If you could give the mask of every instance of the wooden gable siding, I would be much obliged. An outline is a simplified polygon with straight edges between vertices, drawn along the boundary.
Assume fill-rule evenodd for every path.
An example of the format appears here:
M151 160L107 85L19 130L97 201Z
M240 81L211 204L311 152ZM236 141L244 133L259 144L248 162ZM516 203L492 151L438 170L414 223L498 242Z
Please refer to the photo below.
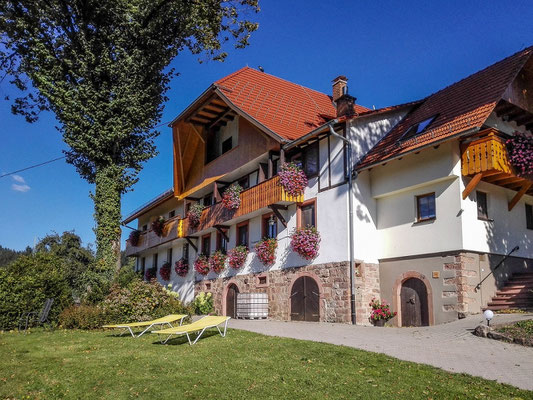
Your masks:
M229 173L271 150L279 150L279 143L264 134L243 118L239 118L238 145L231 150L205 165L206 150L205 141L205 130L202 126L189 124L183 121L178 122L173 128L174 140L174 188L176 196L200 184L207 179Z

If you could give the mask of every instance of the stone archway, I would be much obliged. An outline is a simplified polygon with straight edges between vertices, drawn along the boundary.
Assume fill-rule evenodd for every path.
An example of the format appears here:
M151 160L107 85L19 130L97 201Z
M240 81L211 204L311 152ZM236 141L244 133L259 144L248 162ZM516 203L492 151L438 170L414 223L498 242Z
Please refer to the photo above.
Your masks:
M406 323L413 327L413 321L420 326L434 325L434 319L433 298L431 285L426 276L416 271L407 271L398 277L395 282L393 288L393 310L398 312L397 317L392 321L398 326L407 326Z
M225 287L223 291L222 298L222 309L223 315L233 317L231 318L236 318L236 312L237 310L236 305L237 299L237 295L240 291L240 290L236 282L232 278Z

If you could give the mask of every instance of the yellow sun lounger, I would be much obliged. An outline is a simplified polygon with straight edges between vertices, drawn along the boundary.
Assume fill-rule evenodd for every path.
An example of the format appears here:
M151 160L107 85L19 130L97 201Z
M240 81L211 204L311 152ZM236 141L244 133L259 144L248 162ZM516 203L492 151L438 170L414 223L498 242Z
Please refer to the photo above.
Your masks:
M127 329L134 338L142 336L146 332L151 328L156 325L167 325L171 328L173 328L172 322L179 321L180 326L187 315L176 314L172 314L164 317L153 320L141 322L129 323L109 325L104 325L103 328L118 328ZM137 337L131 329L137 327L146 327Z
M202 335L206 329L212 328L216 327L221 336L225 338L228 322L231 317L219 316L206 316L190 324L180 326L156 331L152 331L152 333L169 336L161 343L166 344L173 335L186 335L190 345L195 344ZM189 333L199 332L195 340L192 343ZM224 324L223 333L218 326Z

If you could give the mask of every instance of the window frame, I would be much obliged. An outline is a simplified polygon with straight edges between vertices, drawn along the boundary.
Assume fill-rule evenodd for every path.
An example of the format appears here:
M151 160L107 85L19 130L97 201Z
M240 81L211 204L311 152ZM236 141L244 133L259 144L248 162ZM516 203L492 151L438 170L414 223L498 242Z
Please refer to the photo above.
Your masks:
M246 220L236 225L236 246L244 245L249 248L250 244L249 239L249 220ZM240 229L246 226L246 243L241 243L240 240Z
M189 243L184 243L182 247L182 258L185 259L188 263L189 259Z
M201 243L202 247L201 250L201 254L206 256L210 256L211 252L211 233L209 233L207 234L202 236L202 240ZM204 251L206 250L205 248L206 238L208 241L208 248L208 252Z
M263 214L261 218L261 237L264 238L277 238L278 233L278 218L273 214L275 213L269 213L267 214ZM276 233L274 237L270 237L269 234L270 234L269 229L269 220L272 216L273 217L275 221L274 227L275 226Z
M476 190L476 200L477 216L478 220L486 221L490 221L488 202L488 196L487 192ZM480 213L480 209L479 196L481 195L485 196L484 201L484 202L485 210L484 208L485 213L484 215Z
M312 198L301 203L297 205L297 228L304 228L303 223L303 214L302 209L311 206L313 206L314 213L314 226L316 229L318 225L317 214L317 203L316 198Z
M175 210L173 210L169 212L169 219L174 218L176 214L175 215Z
M221 250L225 255L227 252L228 242L224 237L221 232L217 231L216 238L216 251ZM228 230L225 230L225 234L229 237L228 232Z
M171 247L167 249L167 262L172 263L173 253L173 248Z
M437 215L436 217L437 212L436 207L436 193L434 192L429 192L431 193L427 193L415 196L416 202L416 215L417 221L415 222L423 222L436 220ZM431 217L422 218L420 214L420 200L429 197L433 197L434 207L434 213L435 215Z
M526 229L531 230L533 230L533 205L527 203L525 204L526 222Z

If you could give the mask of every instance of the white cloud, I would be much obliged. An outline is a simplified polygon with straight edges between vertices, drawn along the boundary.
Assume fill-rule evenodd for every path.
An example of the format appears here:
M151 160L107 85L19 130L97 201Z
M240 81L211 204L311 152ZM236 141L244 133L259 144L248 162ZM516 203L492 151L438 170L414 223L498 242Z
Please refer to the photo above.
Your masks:
M25 180L22 176L18 175L13 175L12 178L17 183L13 183L11 186L12 190L20 192L26 192L30 190L30 186L26 184Z
M26 184L12 184L11 186L12 190L20 192L26 192L30 190L32 188Z
M23 177L19 175L13 175L12 178L17 182L21 183L25 183L25 181Z

